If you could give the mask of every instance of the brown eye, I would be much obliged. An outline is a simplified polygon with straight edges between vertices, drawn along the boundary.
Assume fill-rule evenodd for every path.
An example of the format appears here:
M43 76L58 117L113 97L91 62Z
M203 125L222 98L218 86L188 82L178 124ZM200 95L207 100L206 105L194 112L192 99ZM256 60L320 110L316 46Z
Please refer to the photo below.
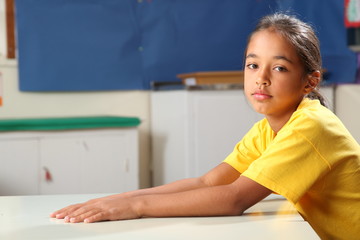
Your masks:
M248 64L245 66L249 69L256 69L259 67L255 64L251 63L252 64Z
M273 69L280 72L287 72L287 69L283 67L279 66L278 66Z

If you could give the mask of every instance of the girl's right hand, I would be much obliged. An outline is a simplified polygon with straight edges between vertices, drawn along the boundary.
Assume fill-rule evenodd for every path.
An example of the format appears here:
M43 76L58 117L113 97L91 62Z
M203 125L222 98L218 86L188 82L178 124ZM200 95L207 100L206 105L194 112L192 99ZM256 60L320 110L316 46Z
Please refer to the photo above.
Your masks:
M76 204L68 206L53 213L49 216L58 219L64 219L65 222L75 223L82 222L90 223L95 222L109 220L118 220L139 218L140 217L137 213L134 207L133 201L121 194L90 200L84 203Z

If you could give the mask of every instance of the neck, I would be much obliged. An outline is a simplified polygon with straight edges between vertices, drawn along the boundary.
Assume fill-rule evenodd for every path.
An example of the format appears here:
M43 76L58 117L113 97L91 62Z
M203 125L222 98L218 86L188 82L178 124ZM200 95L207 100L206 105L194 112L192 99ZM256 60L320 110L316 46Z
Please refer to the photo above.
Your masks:
M277 134L281 129L289 120L294 112L296 111L302 100L301 98L298 103L294 105L287 110L276 114L265 114L265 116L269 124L273 131Z
M267 116L266 117L268 121L270 126L275 133L278 133L281 129L287 122L290 119L291 115L289 117L285 119L286 118L278 119L273 117Z
M275 133L278 133L284 125L288 122L292 115L296 110L297 108L293 109L295 110L285 113L287 114L275 115L265 115L266 118L269 123L270 126Z

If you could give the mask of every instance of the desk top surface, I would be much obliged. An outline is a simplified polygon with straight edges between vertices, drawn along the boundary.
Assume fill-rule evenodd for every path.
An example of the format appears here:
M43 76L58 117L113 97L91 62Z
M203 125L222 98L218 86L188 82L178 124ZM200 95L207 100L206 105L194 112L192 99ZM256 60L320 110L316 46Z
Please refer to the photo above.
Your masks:
M246 239L310 239L320 239L312 229L286 200L276 199L264 200L246 211L243 216L227 217L193 217L171 218L150 218L122 221L112 221L88 224L82 223L72 224L63 222L63 220L48 218L50 213L67 205L85 201L102 195L45 195L41 196L18 196L0 197L0 239L9 240L54 239L127 239L155 240L184 239L233 239L237 238Z

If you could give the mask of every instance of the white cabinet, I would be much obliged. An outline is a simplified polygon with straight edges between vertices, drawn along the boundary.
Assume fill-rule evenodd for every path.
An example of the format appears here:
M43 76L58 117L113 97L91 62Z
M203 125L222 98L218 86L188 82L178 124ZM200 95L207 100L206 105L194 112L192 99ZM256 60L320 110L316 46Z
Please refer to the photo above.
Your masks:
M229 90L217 91L211 90L205 91L191 91L179 90L177 91L156 91L152 93L151 101L152 125L152 142L154 185L158 185L184 178L199 176L205 173L220 163L233 149L235 145L252 126L256 121L260 120L262 116L254 112L251 108L250 104L245 100L245 96L242 90Z
M136 128L115 129L77 130L65 131L27 132L9 132L0 134L0 195L56 194L69 193L104 193L121 192L138 189L138 134Z
M360 101L360 84L344 84L337 86L336 92L336 102L335 106L338 117L342 120L344 124L360 145L360 113L359 109Z
M28 195L37 193L39 188L38 183L38 164L39 166L38 157L39 157L38 140L31 138L23 138L17 139L2 137L0 137L0 195Z

